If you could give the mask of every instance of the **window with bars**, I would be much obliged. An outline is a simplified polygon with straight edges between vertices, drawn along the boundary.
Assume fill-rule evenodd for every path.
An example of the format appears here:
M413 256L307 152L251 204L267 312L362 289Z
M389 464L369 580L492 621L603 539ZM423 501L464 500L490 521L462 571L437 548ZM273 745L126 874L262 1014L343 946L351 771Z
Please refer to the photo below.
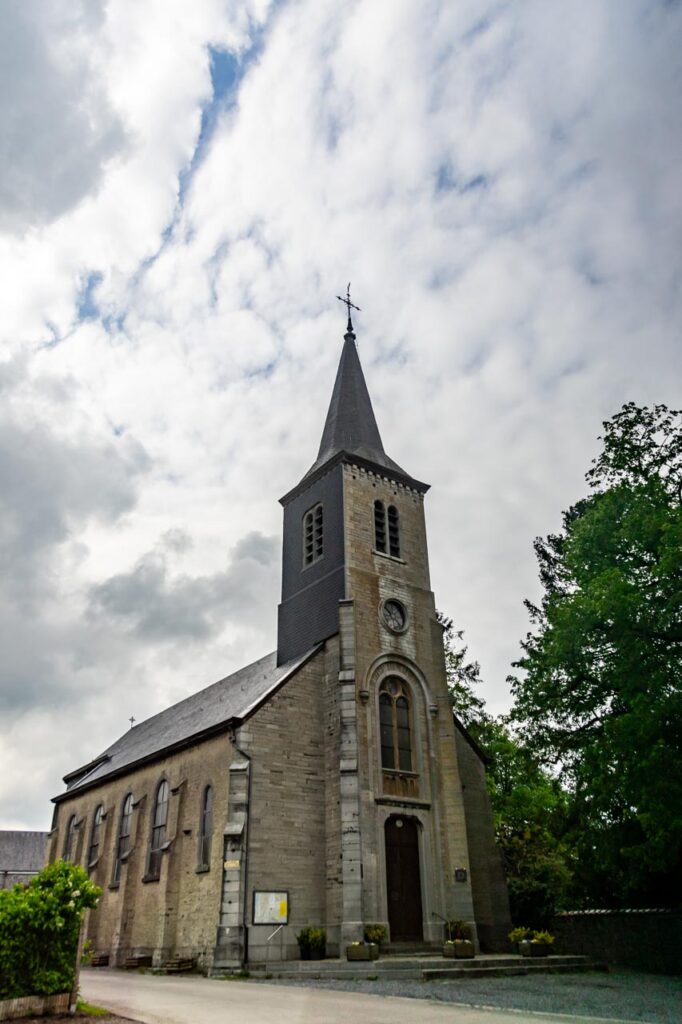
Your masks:
M381 754L382 767L390 770L409 771L413 770L409 692L406 685L398 677L389 677L381 685L379 699Z
M157 879L160 875L163 847L166 841L166 830L168 813L169 791L169 785L166 780L162 780L157 789L153 812L147 875L148 879Z
M374 501L374 521L375 543L375 550L386 554L387 548L386 525L386 513L384 503L379 500Z
M209 785L204 788L201 810L201 814L199 844L199 866L207 868L210 867L211 844L213 829L213 788Z
M93 818L88 856L88 866L94 866L97 862L99 858L99 852L101 828L104 812L103 805L99 804L97 807Z
M72 861L75 851L76 829L76 815L72 814L68 820L64 841L62 856L65 861Z
M321 502L306 512L303 522L303 562L305 567L312 564L323 556L324 541L323 536L323 507Z
M394 505L390 505L387 510L388 528L388 534L389 554L394 557L400 557L400 546L399 517L398 510Z
M116 852L112 880L115 885L120 881L121 867L124 859L130 851L130 846L133 806L133 797L131 793L128 793L123 802L116 844Z

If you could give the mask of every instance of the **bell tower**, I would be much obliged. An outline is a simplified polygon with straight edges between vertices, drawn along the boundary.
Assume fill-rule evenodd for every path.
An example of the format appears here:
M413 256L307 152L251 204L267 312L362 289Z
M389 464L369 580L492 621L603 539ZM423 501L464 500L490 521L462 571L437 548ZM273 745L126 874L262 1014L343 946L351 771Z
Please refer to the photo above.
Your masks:
M282 584L282 598L278 612L278 664L283 663L302 654L339 631L339 601L351 597L351 578L348 573L349 531L360 528L347 497L349 485L343 470L353 466L409 488L416 494L424 494L429 486L413 479L385 453L358 355L352 322L349 316L341 357L317 458L300 482L280 500L284 510ZM399 544L400 523L395 520L396 510L390 503L385 518L385 548L387 554Z
M447 685L442 635L431 590L424 510L427 485L412 477L385 453L358 355L350 312L341 356L317 458L297 486L281 499L284 510L282 593L278 622L278 663L283 664L324 643L324 677L319 680L328 722L325 744L328 811L327 864L335 879L327 894L340 946L362 937L367 922L384 923L392 942L442 942L442 918L467 921L473 938L501 934L508 921L508 904L485 791L483 760L454 716Z

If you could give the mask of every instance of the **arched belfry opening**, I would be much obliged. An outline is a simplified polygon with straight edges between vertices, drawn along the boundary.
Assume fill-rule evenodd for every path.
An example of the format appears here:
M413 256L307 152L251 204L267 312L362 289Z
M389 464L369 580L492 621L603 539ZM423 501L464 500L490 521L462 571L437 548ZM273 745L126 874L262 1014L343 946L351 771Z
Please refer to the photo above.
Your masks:
M388 918L391 942L411 942L423 940L423 928L419 839L419 826L414 818L402 815L392 815L385 822L385 846Z

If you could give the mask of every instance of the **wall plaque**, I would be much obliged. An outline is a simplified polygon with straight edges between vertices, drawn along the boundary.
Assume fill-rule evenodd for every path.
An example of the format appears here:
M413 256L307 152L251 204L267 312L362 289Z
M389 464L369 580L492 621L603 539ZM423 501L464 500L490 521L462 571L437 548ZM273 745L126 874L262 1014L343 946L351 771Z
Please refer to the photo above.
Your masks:
M268 924L282 925L288 923L288 892L254 891L253 898L253 925Z

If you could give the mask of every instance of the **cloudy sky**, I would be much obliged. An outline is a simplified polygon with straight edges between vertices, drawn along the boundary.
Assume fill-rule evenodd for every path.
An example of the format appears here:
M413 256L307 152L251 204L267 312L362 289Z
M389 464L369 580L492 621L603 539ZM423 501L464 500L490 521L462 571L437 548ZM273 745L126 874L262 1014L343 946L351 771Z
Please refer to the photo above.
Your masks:
M436 604L462 627L485 678L484 694L494 712L508 707L507 674L528 624L522 598L538 596L532 540L558 526L561 511L586 492L583 476L598 449L600 425L626 402L680 404L682 295L682 6L653 0L498 0L298 0L136 0L3 0L0 17L0 828L46 828L64 772L93 757L128 726L274 648L282 513L277 501L314 461L342 342L344 311L334 297L353 281L359 349L387 452L412 474L433 484L426 503Z

